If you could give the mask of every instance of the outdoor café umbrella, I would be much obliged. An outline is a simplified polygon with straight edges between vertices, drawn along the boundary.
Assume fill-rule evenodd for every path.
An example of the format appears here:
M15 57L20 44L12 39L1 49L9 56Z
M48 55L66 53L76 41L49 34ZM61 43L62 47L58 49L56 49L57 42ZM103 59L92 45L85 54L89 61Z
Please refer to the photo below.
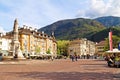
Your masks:
M111 52L111 50L106 51L106 53L120 53L120 49L119 51L117 48L114 48Z

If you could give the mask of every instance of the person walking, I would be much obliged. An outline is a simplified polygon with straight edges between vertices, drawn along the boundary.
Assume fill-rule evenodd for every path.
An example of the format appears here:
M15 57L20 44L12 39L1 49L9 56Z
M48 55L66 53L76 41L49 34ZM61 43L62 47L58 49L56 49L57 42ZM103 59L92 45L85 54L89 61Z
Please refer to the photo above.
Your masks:
M78 56L77 56L76 52L75 55L74 53L75 61L77 61Z
M74 55L71 56L72 62L74 62Z

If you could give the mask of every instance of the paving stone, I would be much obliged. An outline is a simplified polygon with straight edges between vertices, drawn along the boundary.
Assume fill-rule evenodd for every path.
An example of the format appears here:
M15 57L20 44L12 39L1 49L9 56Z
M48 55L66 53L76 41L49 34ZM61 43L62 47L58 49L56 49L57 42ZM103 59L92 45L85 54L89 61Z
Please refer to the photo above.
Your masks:
M120 80L120 71L119 73L120 68L112 68L108 67L106 61L97 60L87 59L81 59L77 61L73 62L71 60L67 59L62 59L58 60L53 60L55 61L47 60L34 60L18 61L0 62L0 80Z

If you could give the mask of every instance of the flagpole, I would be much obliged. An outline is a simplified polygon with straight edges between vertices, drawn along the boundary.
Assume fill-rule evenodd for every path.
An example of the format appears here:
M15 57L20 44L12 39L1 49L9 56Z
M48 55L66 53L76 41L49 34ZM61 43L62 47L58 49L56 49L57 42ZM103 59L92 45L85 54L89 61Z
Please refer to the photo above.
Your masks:
M111 52L113 50L112 39L112 31L110 29L109 36L109 46Z

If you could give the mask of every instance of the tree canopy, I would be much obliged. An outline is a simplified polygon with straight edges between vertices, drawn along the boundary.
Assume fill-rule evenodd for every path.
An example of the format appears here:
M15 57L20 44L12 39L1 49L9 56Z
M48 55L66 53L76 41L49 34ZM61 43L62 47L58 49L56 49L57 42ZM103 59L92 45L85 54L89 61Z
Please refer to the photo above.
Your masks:
M118 48L118 43L120 42L120 38L118 36L114 35L112 37L112 44L113 48ZM107 50L109 50L109 38L104 39L106 40L106 41L105 50L104 48L105 52Z
M67 51L68 46L69 42L68 40L60 40L56 42L58 43L57 46L57 54L65 56L68 56Z

